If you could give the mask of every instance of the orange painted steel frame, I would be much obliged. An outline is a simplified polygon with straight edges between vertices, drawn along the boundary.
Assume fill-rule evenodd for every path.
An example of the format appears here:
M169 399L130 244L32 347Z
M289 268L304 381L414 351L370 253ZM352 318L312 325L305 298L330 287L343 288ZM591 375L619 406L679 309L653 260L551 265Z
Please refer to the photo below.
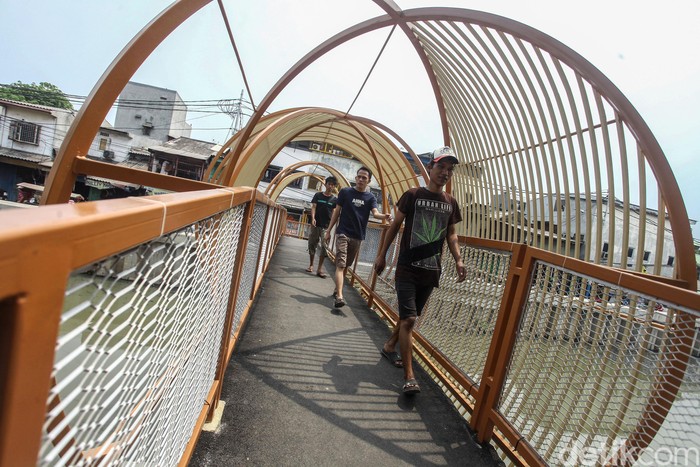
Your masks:
M493 27L517 37L522 37L566 63L606 96L610 104L629 126L658 181L662 197L669 209L668 213L673 229L674 242L677 247L678 276L690 288L696 274L692 239L684 203L672 172L657 141L637 111L610 80L581 56L552 37L518 22L486 13L469 10L442 8L427 8L402 11L392 1L374 0L388 14L358 24L332 37L307 54L284 75L263 99L246 126L237 136L243 144L236 145L232 155L233 160L238 160L255 126L280 92L304 69L327 52L360 35L385 27L400 26L414 46L424 64L435 94L443 130L444 144L450 143L445 109L435 75L409 26L410 22L427 21L464 21L486 27ZM210 0L181 0L172 4L148 25L131 41L103 74L78 114L61 147L48 181L43 203L50 204L67 201L78 173L96 174L105 169L100 163L85 159L90 143L111 106L130 78L148 56L165 37ZM203 189L208 185L160 178L146 172L125 170L120 177L124 181L156 186L168 182L173 189ZM647 442L666 414L657 412L653 414L651 428L638 430L638 436L633 441L643 444ZM650 406L666 406L659 401L674 395L677 388L670 393L666 391L664 382L660 382L656 396L650 402ZM39 295L15 300L12 305L4 305L15 311L12 316L24 316L16 307L31 306ZM676 377L685 366L685 361L669 365L670 376ZM49 297L42 300L62 300L57 291L48 289L42 292ZM50 254L56 257L58 264L68 260L64 251L55 251ZM236 164L228 164L224 180L230 180ZM520 300L517 293L511 292L513 301ZM115 176L114 167L110 166L109 175ZM13 325L21 327L25 323L20 320ZM380 172L380 184L386 186ZM19 269L22 265L12 264Z
M253 201L271 203L256 190L248 188L219 188L214 190L64 205L42 207L41 211L21 210L2 213L9 226L0 232L0 241L4 245L0 255L0 341L1 348L0 373L3 383L0 395L0 465L33 465L37 459L50 387L56 339L67 278L72 271L120 251L125 250L237 205L251 205ZM216 404L225 365L220 365L190 443L192 448L208 413ZM236 337L229 344L221 347L219 362L227 362ZM223 342L229 334L235 303L230 301ZM285 211L275 208L273 235L280 235L279 220ZM246 236L250 220L246 218L242 224ZM50 263L52 267L35 267L41 263ZM240 280L239 267L233 281ZM239 257L246 248L240 248ZM234 291L239 288L234 281ZM267 258L272 254L269 248Z

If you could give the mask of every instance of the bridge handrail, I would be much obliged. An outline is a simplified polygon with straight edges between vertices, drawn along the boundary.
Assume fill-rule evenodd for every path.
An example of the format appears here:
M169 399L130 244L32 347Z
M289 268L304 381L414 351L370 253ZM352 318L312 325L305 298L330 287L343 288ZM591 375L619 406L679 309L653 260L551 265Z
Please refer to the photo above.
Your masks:
M455 284L454 264L449 254L443 255L443 276L440 288L435 290L416 328L417 356L468 419L481 441L495 441L512 462L521 465L543 465L561 462L564 450L580 462L591 452L593 440L604 443L596 446L600 463L617 462L632 464L649 448L658 452L692 448L692 444L668 427L662 436L657 436L665 422L671 426L700 416L700 412L671 406L682 387L699 399L694 380L686 378L686 373L697 374L699 351L700 296L679 281L590 263L521 244L460 236L462 255L468 268L467 282ZM559 366L567 363L542 361L530 366L521 351L539 339L550 344L559 342L572 353L571 360L584 356L583 347L599 346L603 350L602 369L618 365L625 373L616 385L603 379L590 368L590 383L595 384L586 407L609 406L599 417L609 426L592 434L584 416L577 415L570 425L561 420L549 428L550 435L531 436L538 430L546 430L549 422L538 425L536 420L520 421L522 406L536 397L525 397L513 404L514 385L536 384L532 372L577 385ZM383 238L383 229L370 227L358 260L352 269L352 281L367 298L369 304L393 323L397 322L396 304L390 272L397 258L390 252L384 275L376 278L370 264ZM544 401L534 401L532 406L556 419ZM620 353L632 362L628 365L619 362L614 355ZM479 347L477 334L481 333L488 339ZM471 347L455 350L455 340ZM552 296L563 303L552 303ZM524 429L534 422L536 427Z
M172 381L189 371L199 356L183 350L159 367L140 366L129 361L160 353L151 336L154 328L134 310L149 311L125 300L124 291L113 284L136 284L128 294L145 301L143 290L155 290L175 303L157 303L153 309L179 312L185 302L175 296L192 285L193 270L204 277L198 284L216 297L217 310L198 332L192 332L182 343L184 349L196 346L196 334L210 342L213 350L204 365L210 378L200 390L205 395L191 402L199 406L189 420L179 420L176 425L194 427L185 437L172 434L176 459L188 459L205 419L210 418L218 402L223 373L280 233L285 211L253 188L221 188L212 190L41 207L31 210L11 210L0 213L0 370L3 386L0 399L0 465L24 465L47 461L46 456L61 457L63 462L122 456L132 448L165 397L173 397ZM128 407L98 434L88 416L80 425L75 409L75 394L66 388L92 371L91 389L104 395L88 394L78 400L113 411ZM133 394L118 399L119 380L105 379L110 367L128 372L166 371L132 381ZM71 293L87 285L112 302L104 306L79 300L75 307L68 307ZM91 306L97 311L90 315L91 322L61 326L80 315ZM255 277L245 278L244 257L256 263ZM55 366L62 351L69 367L82 367L80 371ZM145 330L135 339L133 330L143 325ZM137 266L128 267L122 264L134 257ZM132 316L125 324L113 317ZM180 253L181 265L169 257ZM220 258L216 251L225 251L231 257ZM200 252L197 240L208 245ZM226 275L218 266L229 264ZM251 283L246 287L239 287L244 279ZM107 355L97 367L101 352ZM86 434L95 440L77 439ZM80 343L71 350L69 342ZM244 288L247 296L237 297ZM184 309L198 306L185 304Z

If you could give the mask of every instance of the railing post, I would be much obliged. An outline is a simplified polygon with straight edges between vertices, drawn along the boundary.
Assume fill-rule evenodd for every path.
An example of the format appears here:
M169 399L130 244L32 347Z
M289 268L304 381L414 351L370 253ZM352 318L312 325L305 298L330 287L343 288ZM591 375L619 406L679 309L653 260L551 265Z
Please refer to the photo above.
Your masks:
M373 266L371 270L370 288L371 292L368 299L368 306L372 307L374 303L374 296L376 284L377 276L376 272ZM378 249L378 253L381 252L389 228L386 228L381 231Z
M207 422L211 421L218 404L221 397L223 382L233 343L230 337L236 309L236 305L243 268L245 256L248 244L249 233L251 229L253 207L255 203L255 193L251 192L251 200L247 202L242 219L241 230L241 238L239 239L236 254L234 260L235 268L232 276L226 317L221 338L221 344L217 367L215 374L215 380L219 381L214 397L206 418Z
M60 244L47 247L40 246L16 257L17 261L4 261L4 267L14 275L14 280L5 274L4 279L9 287L25 291L22 295L10 296L0 302L0 382L0 466L35 465L38 459L41 445L42 427L46 419L47 402L51 387L51 376L67 277L69 273L71 250ZM50 262L52 267L37 267L38 262ZM6 295L0 285L0 296Z
M477 440L481 443L489 441L493 435L494 422L491 416L498 404L505 380L508 366L514 349L516 333L522 316L524 306L528 293L529 279L532 273L533 263L529 258L527 245L514 244L510 269L508 273L505 289L480 384L470 424L471 428L477 432Z

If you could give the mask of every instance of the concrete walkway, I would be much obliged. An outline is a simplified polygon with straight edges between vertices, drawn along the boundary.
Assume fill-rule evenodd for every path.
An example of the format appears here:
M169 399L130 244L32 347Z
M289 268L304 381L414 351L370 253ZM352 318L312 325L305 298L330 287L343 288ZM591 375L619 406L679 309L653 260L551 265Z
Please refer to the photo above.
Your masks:
M283 237L274 255L239 345L233 355L225 378L222 397L225 403L221 425L216 432L203 432L190 463L194 466L258 465L263 466L430 465L490 466L500 464L491 446L482 447L475 443L467 424L433 381L418 366L416 375L423 391L412 398L401 394L403 372L381 357L380 350L389 333L387 326L366 304L359 293L346 284L344 294L348 305L339 309L333 308L333 266L326 260L328 279L304 272L309 260L305 240Z

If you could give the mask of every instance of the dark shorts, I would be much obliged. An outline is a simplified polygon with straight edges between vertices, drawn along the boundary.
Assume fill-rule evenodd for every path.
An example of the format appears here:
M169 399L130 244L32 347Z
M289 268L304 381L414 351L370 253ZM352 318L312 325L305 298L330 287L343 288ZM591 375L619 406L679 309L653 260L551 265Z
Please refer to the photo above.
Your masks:
M343 234L336 236L336 253L335 266L341 268L347 268L351 267L357 254L359 251L361 240L348 237Z
M314 255L320 242L321 245L319 254L322 258L327 256L326 250L327 246L325 239L325 229L317 226L311 226L309 235L308 240L308 250L310 255Z
M403 319L420 316L425 305L432 292L434 287L416 284L412 282L402 281L396 280L395 285L398 301L399 319Z

